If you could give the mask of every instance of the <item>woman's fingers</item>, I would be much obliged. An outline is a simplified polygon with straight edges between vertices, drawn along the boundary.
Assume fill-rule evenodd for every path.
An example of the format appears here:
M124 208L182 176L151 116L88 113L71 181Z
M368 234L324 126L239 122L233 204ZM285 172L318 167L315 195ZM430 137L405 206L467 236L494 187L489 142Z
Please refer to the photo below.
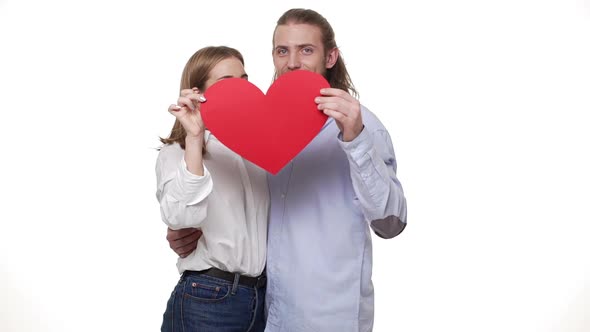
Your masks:
M168 109L168 110L170 113L180 111L182 107L175 104L171 104Z
M180 96L186 96L190 94L195 93L194 89L197 89L195 88L193 89L182 89L180 93ZM197 90L198 92L198 89Z

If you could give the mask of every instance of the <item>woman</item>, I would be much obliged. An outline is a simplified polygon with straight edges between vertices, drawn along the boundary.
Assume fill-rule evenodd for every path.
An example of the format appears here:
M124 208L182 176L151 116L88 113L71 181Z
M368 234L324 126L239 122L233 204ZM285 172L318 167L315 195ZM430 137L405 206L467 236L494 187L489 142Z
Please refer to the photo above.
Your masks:
M196 250L186 257L178 259L177 267L181 276L168 302L161 330L166 332L177 331L264 331L264 312L266 241L268 208L269 202L265 171L240 157L222 144L205 128L199 112L200 103L206 101L202 93L215 82L227 78L247 78L242 55L232 47L205 47L195 53L188 61L182 74L180 96L176 104L169 107L169 112L177 118L168 138L160 138L164 145L160 150L156 163L157 183L157 198L160 203L162 218L169 228L176 229L195 227L200 228L202 233Z

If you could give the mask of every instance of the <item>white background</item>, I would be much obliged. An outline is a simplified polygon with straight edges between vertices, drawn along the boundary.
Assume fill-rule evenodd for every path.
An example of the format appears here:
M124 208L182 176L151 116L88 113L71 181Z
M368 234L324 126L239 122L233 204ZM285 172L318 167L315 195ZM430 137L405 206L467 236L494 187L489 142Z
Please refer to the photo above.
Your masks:
M52 1L0 0L0 226L0 331L159 331L164 305L177 279L176 257L168 247L155 196L155 162L158 137L168 134L174 119L165 109L176 100L182 67L193 52L204 46L225 44L243 51L250 80L265 92L272 80L271 39L276 20L289 7L313 8L330 20L363 104L376 113L391 133L398 158L398 174L407 195L410 222L403 235L391 241L374 238L375 331L590 331L590 231L589 123L584 114L590 112L590 0L400 1L273 1Z

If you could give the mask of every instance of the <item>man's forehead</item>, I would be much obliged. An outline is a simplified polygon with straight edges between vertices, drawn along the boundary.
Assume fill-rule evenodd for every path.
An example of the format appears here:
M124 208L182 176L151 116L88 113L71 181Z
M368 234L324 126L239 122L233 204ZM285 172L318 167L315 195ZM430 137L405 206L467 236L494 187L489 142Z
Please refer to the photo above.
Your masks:
M284 46L283 44L294 45L312 45L317 46L321 45L321 32L319 27L310 24L294 23L284 25L279 25L275 31L274 38L275 45L280 44Z

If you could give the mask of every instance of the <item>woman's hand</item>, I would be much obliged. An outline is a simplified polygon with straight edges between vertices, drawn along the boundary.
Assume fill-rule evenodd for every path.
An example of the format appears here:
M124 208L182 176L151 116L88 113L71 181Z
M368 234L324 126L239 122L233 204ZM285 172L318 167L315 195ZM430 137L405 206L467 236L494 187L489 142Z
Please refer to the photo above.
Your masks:
M187 138L201 138L204 132L205 127L201 117L199 109L200 107L200 103L206 101L205 97L200 92L196 87L192 89L183 89L177 101L176 105L173 104L169 106L168 111L181 123L187 134Z

